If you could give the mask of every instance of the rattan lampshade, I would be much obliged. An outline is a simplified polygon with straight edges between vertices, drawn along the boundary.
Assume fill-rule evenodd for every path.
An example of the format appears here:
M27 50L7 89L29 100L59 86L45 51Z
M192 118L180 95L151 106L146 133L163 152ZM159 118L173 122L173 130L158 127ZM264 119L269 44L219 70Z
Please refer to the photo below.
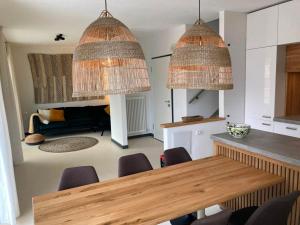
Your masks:
M73 97L84 97L99 96L121 94L128 94L150 90L150 85L146 63L142 48L128 28L121 22L110 15L105 9L98 19L91 24L85 31L80 40L79 44L75 50L73 58Z
M167 87L173 89L194 89L217 90L233 89L233 85L231 63L229 51L221 37L205 24L202 20L198 20L180 39L177 43L171 58L169 69L169 73Z

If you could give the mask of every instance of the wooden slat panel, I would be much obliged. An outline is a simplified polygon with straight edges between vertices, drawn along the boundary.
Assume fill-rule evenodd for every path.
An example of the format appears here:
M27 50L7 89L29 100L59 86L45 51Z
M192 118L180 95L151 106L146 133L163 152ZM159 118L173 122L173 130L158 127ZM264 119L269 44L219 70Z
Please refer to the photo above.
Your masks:
M246 202L239 204L241 198L236 198L232 200L225 202L224 205L231 208L235 210L246 207L250 205L262 205L266 201L274 197L281 196L285 195L289 193L300 189L300 167L299 167L275 160L270 158L241 149L221 143L215 142L215 150L217 154L235 160L232 156L232 152L238 155L239 160L238 161L253 167L284 178L286 182L280 184L257 191L250 194L251 198L246 198ZM293 209L288 221L288 225L300 225L300 198L299 198Z
M287 75L286 102L286 116L295 116L300 115L300 72L289 72ZM300 66L300 61L299 64Z
M286 71L289 72L300 72L300 44L295 44L287 46L286 53Z

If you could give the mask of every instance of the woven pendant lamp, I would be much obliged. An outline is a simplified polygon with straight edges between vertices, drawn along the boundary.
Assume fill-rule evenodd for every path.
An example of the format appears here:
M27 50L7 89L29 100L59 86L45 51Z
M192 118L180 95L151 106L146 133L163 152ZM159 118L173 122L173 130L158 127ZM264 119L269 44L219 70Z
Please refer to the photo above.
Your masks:
M76 48L73 57L73 97L86 97L110 95L123 94L128 94L150 90L150 85L148 73L144 55L140 45L127 27L121 22L113 17L107 10L107 5L105 0L105 9L97 20L88 26L80 40L79 44Z
M200 18L200 0L199 1L199 20L180 38L172 55L169 67L169 71L167 87L171 89L193 89L216 90L222 90L233 89L231 61L229 51L221 37L204 23Z

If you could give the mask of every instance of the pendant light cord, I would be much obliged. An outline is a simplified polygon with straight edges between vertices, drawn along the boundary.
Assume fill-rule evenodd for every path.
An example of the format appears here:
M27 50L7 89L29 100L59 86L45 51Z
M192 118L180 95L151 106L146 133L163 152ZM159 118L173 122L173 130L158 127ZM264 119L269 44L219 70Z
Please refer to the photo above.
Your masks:
M105 11L107 11L107 0L105 0Z
M200 15L201 17L201 10L200 12L201 6L201 0L199 0L199 23L201 18Z

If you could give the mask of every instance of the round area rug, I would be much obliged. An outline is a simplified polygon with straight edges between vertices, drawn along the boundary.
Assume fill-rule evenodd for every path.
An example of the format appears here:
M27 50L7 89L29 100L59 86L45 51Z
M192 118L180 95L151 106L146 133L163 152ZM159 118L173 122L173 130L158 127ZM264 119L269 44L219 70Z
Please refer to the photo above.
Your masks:
M68 137L66 138L62 138L54 140L47 141L40 145L39 149L46 152L61 153L68 152L77 151L89 148L97 144L98 140L96 138L88 137Z

